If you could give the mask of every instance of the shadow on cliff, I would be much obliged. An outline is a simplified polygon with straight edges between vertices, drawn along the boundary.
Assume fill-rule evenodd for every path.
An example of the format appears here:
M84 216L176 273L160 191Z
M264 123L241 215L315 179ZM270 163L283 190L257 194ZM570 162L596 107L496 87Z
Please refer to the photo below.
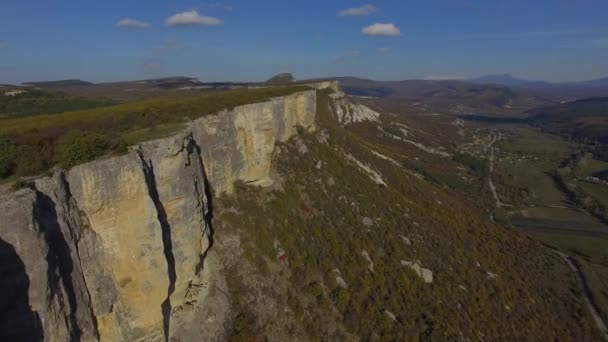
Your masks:
M49 247L46 258L48 267L47 272L47 278L51 295L55 296L61 293L60 285L63 284L69 307L69 311L68 316L70 328L70 339L76 341L80 340L82 333L78 323L77 314L78 305L72 277L72 273L74 268L69 246L58 223L57 213L55 209L55 204L51 198L41 192L36 191L37 198L35 208L35 216L40 226L41 231L44 235Z
M7 341L43 341L43 335L42 324L38 314L31 308L28 295L30 283L24 264L13 246L0 238L0 340Z
M139 153L142 163L144 175L150 196L155 206L158 220L161 226L162 234L162 239L165 258L167 263L167 267L169 282L166 299L161 305L161 309L163 317L163 330L165 341L169 340L170 317L172 308L170 298L175 290L175 284L177 279L175 265L175 258L173 252L171 228L168 220L166 211L160 199L155 179L153 163L145 160L143 153Z
M195 143L195 149L198 154L200 163L200 167L202 171L203 176L204 188L205 196L207 200L206 208L202 209L207 211L204 214L204 218L207 230L209 230L206 233L208 237L209 243L208 247L202 255L201 255L199 263L197 266L196 272L197 274L203 269L204 261L207 257L208 253L212 248L214 244L214 239L213 216L214 209L213 208L213 191L206 172L203 161L200 147Z

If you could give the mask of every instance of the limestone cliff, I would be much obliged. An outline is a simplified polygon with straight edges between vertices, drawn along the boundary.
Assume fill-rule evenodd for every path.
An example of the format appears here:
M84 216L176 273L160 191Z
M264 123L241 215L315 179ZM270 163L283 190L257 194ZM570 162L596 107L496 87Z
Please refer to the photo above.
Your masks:
M264 185L270 183L271 156L276 142L285 141L295 134L298 127L314 130L316 91L312 90L231 109L190 122L185 129L172 136L134 146L124 155L95 161L36 180L32 187L0 196L0 247L3 297L0 301L0 336L16 340L68 341L165 340L187 334L204 340L223 339L229 314L229 303L219 263L213 261L212 193L232 192L234 181Z

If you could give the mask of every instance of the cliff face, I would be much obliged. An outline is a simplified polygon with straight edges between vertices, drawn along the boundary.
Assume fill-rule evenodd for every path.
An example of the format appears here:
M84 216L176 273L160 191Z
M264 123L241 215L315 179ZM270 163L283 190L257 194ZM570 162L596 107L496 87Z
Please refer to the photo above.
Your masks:
M0 197L0 246L2 281L0 335L17 339L43 339L48 341L81 340L160 340L186 333L207 340L212 338L222 339L225 330L222 324L228 319L229 299L220 289L225 288L219 264L213 261L212 193L231 192L235 181L264 185L270 183L271 156L276 142L287 140L296 133L297 126L314 129L316 91L306 91L260 103L242 106L198 119L174 136L133 146L128 154L87 163L49 177L36 180L34 187Z

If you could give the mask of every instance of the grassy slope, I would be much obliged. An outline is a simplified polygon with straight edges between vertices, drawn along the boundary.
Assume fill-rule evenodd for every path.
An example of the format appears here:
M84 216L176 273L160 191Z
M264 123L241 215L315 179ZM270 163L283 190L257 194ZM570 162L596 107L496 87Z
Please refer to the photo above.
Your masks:
M241 298L259 298L260 302L277 299L278 304L289 308L278 315L285 326L283 338L310 340L330 339L343 340L349 336L344 328L362 339L402 340L417 339L443 340L453 338L524 340L536 335L549 339L569 340L594 339L596 333L575 290L574 278L564 264L537 242L491 224L486 215L455 194L429 182L410 176L400 167L373 155L360 136L335 126L328 117L325 96L319 97L318 122L330 135L329 144L320 143L314 134L305 134L280 147L275 163L277 178L282 179L282 190L257 189L240 185L235 196L225 196L219 200L216 232L239 235L248 268L252 265L274 283L284 283L284 287L268 285L274 292L255 292L260 289L238 264L228 270L232 285L241 295L237 301L238 312L234 340L245 340L254 336L262 337L275 328L274 323L260 318L268 316L255 301ZM381 174L389 187L380 187L344 157L341 151L349 153ZM419 262L433 271L434 282L426 285L415 273L401 265L400 260ZM345 290L336 283L335 269L339 270L348 286ZM288 257L288 265L281 266L278 257L282 249ZM362 254L363 250L368 253L373 263L373 273ZM308 153L300 154L298 146L307 145ZM386 310L394 314L397 321L391 319ZM365 226L365 218L371 219L371 225ZM409 238L411 245L407 244L400 236Z
M0 142L9 141L0 145L0 152L9 158L0 158L0 178L14 175L22 176L39 174L58 162L67 167L96 158L107 153L124 151L127 145L167 135L177 130L187 121L225 109L246 104L265 101L273 97L286 95L311 89L302 85L293 87L276 87L257 89L243 89L228 91L205 93L201 95L167 99L158 99L63 113L31 116L0 120Z
M73 96L58 92L25 88L20 90L26 91L21 94L13 96L4 96L3 93L11 88L0 90L0 119L45 114L55 114L70 111L82 110L92 108L108 106L113 102L85 98Z
M571 137L579 141L600 141L604 143L608 143L608 98L590 98L571 102L555 106L536 109L529 112L532 116L531 121L532 123L549 131Z

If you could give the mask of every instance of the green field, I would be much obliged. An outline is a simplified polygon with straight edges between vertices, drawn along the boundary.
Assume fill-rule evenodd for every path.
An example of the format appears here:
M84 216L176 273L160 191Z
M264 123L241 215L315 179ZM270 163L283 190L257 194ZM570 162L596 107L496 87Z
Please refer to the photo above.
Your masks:
M608 258L608 227L586 213L571 209L557 208L526 208L514 213L511 218L511 222L514 226L523 231L566 250L572 251L592 257L604 257Z
M24 92L14 96L6 96L2 93L11 88L8 88L0 90L0 119L45 114L55 114L70 111L82 110L99 107L110 106L113 102L105 100L90 99L76 96L72 96L64 93L37 89L27 87L16 89Z
M608 162L593 159L589 159L582 162L578 164L577 169L577 175L580 177L584 177L591 176L596 173L603 171L608 170Z
M498 167L502 170L510 175L512 182L521 188L527 189L528 195L524 202L526 205L549 206L561 206L566 205L567 200L563 192L558 189L553 179L548 173L553 171L556 167L556 163L539 161L523 161L513 165L512 164L499 162ZM499 195L505 192L500 189L504 187L502 184L497 184ZM506 202L510 202L509 199L505 199Z
M608 185L602 184L596 184L585 182L578 182L578 185L583 189L585 193L590 195L605 206L608 206Z
M527 155L532 155L552 160L557 159L561 159L563 156L571 151L575 144L570 143L557 136L549 134L545 134L535 129L519 126L512 126L507 129L506 139L497 143L497 147L505 151Z

